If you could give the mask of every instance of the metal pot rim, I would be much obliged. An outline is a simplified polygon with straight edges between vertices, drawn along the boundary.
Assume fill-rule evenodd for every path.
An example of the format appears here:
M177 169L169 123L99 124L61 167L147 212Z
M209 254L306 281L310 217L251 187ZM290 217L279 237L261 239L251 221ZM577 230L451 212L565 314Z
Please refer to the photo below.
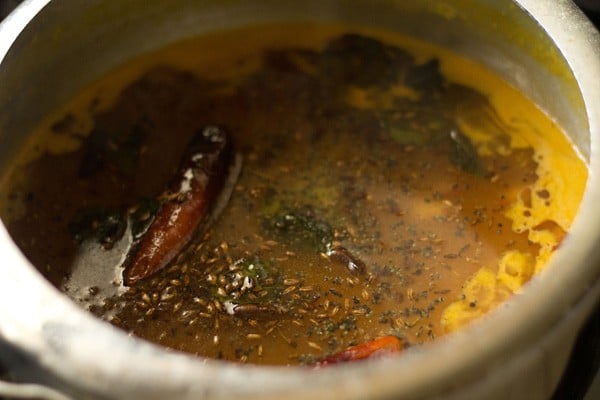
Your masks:
M25 258L11 240L4 227L0 228L0 245L4 259L0 272L3 276L0 285L0 334L9 342L35 356L41 364L53 370L62 380L78 379L80 386L94 391L97 384L126 383L132 388L147 387L150 391L161 385L173 387L183 395L193 393L209 393L217 397L264 395L287 392L291 388L301 388L322 395L340 396L339 388L332 388L331 383L342 381L349 383L342 389L344 395L359 397L366 394L359 382L370 379L370 395L389 395L399 388L407 393L426 393L432 382L461 382L472 370L484 376L487 368L480 365L482 359L502 360L526 349L537 337L541 337L587 297L597 296L600 291L600 266L589 263L600 258L600 229L590 222L599 218L600 182L596 172L600 170L600 81L596 78L600 69L600 36L573 3L567 0L515 0L516 4L535 19L561 50L578 83L585 106L590 130L590 178L580 211L569 236L544 272L532 280L522 294L515 296L482 320L448 337L419 349L412 349L396 360L384 360L323 371L305 369L247 366L202 359L166 351L161 348L129 337L122 332L94 318L63 296L45 280ZM27 0L0 25L0 64L19 34L51 0ZM232 382L255 382L252 387L234 388ZM106 357L106 352L111 352L112 361L109 366L96 362ZM19 305L15 310L6 302L13 302L17 301ZM36 288L35 293L22 293L28 288ZM306 397L305 391L297 397Z

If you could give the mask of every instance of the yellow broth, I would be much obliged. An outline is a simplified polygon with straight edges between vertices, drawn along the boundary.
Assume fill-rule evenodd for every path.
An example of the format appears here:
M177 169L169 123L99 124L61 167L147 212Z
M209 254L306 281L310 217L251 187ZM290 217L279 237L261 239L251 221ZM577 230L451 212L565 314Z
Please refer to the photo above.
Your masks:
M392 334L409 346L428 342L477 318L514 293L547 262L568 231L584 189L588 169L562 131L528 99L482 67L445 50L389 33L342 26L300 24L259 26L196 38L137 59L97 81L40 126L3 180L2 216L19 247L49 280L97 316L140 337L165 346L206 357L265 364L309 364L352 346ZM122 284L123 257L103 259L105 248L93 243L106 282L73 282L73 266L93 241L72 227L82 212L93 210L129 210L158 197L176 171L187 141L205 125L220 125L230 132L243 165L227 205L166 269L128 288ZM364 272L351 271L346 264L327 255L331 246L342 246L364 265ZM104 143L103 158L98 162L96 142ZM235 304L246 304L245 313L231 313ZM93 173L81 173L91 156Z

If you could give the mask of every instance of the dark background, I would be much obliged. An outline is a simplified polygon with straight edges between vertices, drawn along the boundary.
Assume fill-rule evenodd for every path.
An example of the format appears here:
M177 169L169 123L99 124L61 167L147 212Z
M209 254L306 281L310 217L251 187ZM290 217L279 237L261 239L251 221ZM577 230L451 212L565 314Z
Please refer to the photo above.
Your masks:
M567 368L552 400L576 400L580 399L591 400L600 399L600 376L595 382L594 379L598 373L600 365L600 308L599 306L586 324L580 334L576 344ZM576 0L592 22L600 29L600 0ZM7 16L22 0L0 0L0 20Z
M11 10L19 4L21 0L0 0L0 20L1 20L7 15L8 15Z

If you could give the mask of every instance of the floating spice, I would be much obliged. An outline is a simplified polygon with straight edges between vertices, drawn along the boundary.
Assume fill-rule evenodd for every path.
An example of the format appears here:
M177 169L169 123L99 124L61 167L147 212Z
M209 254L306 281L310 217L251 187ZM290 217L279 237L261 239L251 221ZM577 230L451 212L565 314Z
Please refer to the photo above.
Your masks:
M350 347L340 352L327 357L315 364L318 366L323 366L345 362L361 360L368 358L376 357L399 352L405 347L399 338L389 335L355 346Z
M163 195L166 200L160 208L154 220L135 248L125 272L125 283L131 285L152 275L166 266L185 246L208 216L212 203L221 191L226 180L229 166L232 160L232 145L228 134L221 127L209 126L200 130L191 140L178 173L168 192Z
M349 250L342 246L336 245L337 246L330 247L325 254L332 260L345 266L347 270L353 273L364 273L366 269L365 263L351 253Z

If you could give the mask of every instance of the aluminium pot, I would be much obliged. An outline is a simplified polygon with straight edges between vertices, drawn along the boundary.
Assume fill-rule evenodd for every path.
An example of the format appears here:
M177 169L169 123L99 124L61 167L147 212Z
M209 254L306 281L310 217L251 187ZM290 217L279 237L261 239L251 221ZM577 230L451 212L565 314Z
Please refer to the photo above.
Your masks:
M263 367L208 360L168 351L132 337L87 313L48 283L17 248L4 227L0 226L0 363L9 365L15 377L45 385L75 398L216 399L396 398L401 399L546 399L551 396L563 372L578 331L600 297L600 78L600 37L571 0L306 0L222 1L66 0L26 0L0 26L0 175L7 168L15 151L22 145L36 124L87 84L135 56L191 36L227 28L272 21L337 21L383 28L414 36L444 46L488 66L539 104L567 131L591 170L584 199L569 236L546 269L529 283L525 290L476 323L429 345L409 349L400 357L315 370L298 367Z

